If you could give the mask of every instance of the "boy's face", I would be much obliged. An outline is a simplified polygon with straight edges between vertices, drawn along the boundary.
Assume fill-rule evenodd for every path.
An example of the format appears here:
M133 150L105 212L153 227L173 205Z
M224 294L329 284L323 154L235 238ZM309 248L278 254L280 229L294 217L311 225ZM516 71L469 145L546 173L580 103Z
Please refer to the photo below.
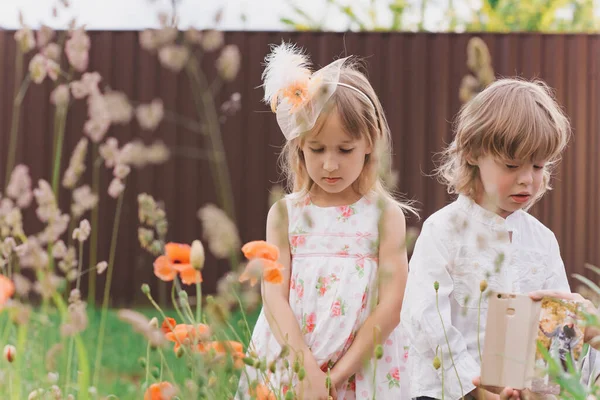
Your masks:
M546 161L542 160L534 162L530 161L506 160L487 155L479 158L476 163L479 169L483 192L475 199L478 204L504 218L516 211L527 206L535 198L541 187L544 169Z

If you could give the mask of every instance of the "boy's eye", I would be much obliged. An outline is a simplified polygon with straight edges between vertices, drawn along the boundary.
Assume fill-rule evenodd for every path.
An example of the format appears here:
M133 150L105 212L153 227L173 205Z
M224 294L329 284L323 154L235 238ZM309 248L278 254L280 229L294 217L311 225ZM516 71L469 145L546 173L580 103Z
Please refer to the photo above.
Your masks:
M342 153L347 154L351 153L354 149L355 148L346 149L340 148L340 150Z
M310 148L311 152L316 153L322 153L324 150L324 148Z

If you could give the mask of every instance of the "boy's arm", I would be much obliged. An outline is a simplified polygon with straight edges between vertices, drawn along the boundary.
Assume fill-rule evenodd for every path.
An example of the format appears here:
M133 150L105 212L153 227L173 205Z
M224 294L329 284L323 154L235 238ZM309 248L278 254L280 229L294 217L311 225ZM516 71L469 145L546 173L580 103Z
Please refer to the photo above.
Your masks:
M453 290L453 279L447 269L447 265L452 261L443 243L437 235L439 229L426 221L416 244L409 266L409 275L401 319L409 337L412 348L423 357L430 357L431 352L442 359L443 372L441 366L437 371L439 378L444 374L444 391L447 398L458 399L476 389L471 380L480 374L480 363L472 357L467 349L465 340L461 332L453 326L450 303ZM438 282L437 300L433 282Z

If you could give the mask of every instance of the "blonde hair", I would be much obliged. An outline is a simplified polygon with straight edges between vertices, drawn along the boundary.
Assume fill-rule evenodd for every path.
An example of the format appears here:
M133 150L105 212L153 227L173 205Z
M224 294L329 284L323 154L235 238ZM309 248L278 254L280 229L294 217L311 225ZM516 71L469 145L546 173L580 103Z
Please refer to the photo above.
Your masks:
M440 154L441 162L436 171L439 180L446 185L450 194L462 194L475 199L481 189L478 167L471 162L487 155L503 159L516 160L546 161L543 173L542 186L535 198L531 200L530 206L540 199L546 191L551 189L550 182L551 174L567 144L571 132L569 120L558 105L550 88L540 80L528 81L517 79L502 79L493 83L462 107L455 121L455 137L451 144Z
M342 85L338 86L329 101L327 106L318 119L313 129L292 140L286 142L280 155L280 167L287 180L288 190L301 194L306 194L310 191L314 184L307 171L302 151L302 147L307 134L321 129L331 112L337 111L346 133L355 139L365 138L374 151L366 156L363 169L357 180L352 185L355 191L363 196L372 191L385 199L396 204L405 211L416 213L410 202L397 200L394 192L385 182L382 176L386 174L391 174L391 134L380 102L374 90L365 75L358 70L358 65L356 61L346 61L340 72L340 83L351 86L360 92Z

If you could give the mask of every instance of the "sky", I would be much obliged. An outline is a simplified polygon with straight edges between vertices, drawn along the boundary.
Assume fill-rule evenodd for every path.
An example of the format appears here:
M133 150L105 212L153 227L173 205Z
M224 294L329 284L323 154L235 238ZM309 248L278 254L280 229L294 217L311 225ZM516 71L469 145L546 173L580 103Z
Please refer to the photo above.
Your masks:
M54 28L64 28L75 15L79 24L86 24L87 29L98 30L138 30L158 26L157 13L162 10L170 10L170 0L69 0L70 6L66 10L59 0L0 0L0 27L13 30L19 26L19 9L23 12L24 20L33 29L43 23ZM328 28L332 30L347 30L347 18L328 4L325 0L179 0L180 28L192 26L201 29L213 27L214 14L220 9L224 9L220 28L226 30L284 30L289 28L279 21L281 17L294 17L291 4L298 4L312 16L320 18L326 15ZM441 6L446 0L440 0L427 10L426 28L435 29L444 12ZM391 22L391 14L386 9L391 0L378 0L378 23L385 25ZM366 8L371 0L343 0L344 4L352 4L359 13ZM416 9L410 13L409 21L415 24L418 20L418 13ZM54 18L52 10L58 3L58 16ZM459 12L468 12L466 8L459 6Z

